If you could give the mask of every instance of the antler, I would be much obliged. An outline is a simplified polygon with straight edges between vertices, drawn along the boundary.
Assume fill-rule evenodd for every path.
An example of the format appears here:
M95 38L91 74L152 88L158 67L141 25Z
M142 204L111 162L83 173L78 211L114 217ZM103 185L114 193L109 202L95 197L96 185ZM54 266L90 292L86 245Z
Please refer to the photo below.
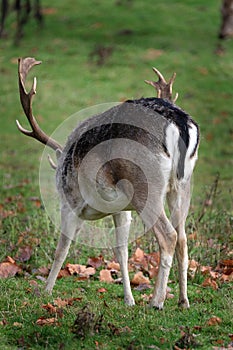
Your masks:
M32 131L27 130L21 126L21 125L17 119L16 122L18 129L24 134L31 137L36 139L42 143L45 144L55 150L62 150L62 146L56 141L51 138L42 131L39 126L33 114L32 109L32 99L36 92L36 77L34 79L31 89L27 94L25 87L25 83L27 76L28 72L30 71L33 66L41 64L41 61L38 61L33 58L28 57L24 59L19 57L18 62L18 70L19 84L20 100L25 114L31 126Z
M170 101L174 103L177 99L178 98L178 94L177 92L173 100L172 95L172 86L174 82L176 75L176 73L175 72L167 84L167 82L166 81L162 74L155 68L153 66L153 70L157 75L159 79L157 82L156 82L145 80L146 83L153 86L156 89L157 93L157 97L160 98L168 99Z

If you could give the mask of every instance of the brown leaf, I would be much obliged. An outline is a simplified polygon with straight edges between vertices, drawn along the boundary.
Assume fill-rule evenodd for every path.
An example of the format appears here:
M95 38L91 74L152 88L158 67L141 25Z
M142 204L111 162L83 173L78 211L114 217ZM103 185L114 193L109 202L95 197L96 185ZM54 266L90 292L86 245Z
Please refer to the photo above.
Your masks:
M13 325L15 327L19 327L20 329L23 325L23 324L18 322L14 322Z
M96 272L95 268L93 267L87 267L82 274L85 276L89 277L90 276L95 274Z
M57 312L57 308L50 303L42 305L42 308L46 310L50 313L53 314Z
M137 261L135 262L139 262L143 260L144 258L144 251L138 247L135 252L132 258L132 260Z
M60 278L67 277L71 276L71 275L67 269L62 269L59 271L58 278L57 276L58 280Z
M11 263L14 264L15 264L15 261L12 257L8 256L6 257L6 261Z
M197 233L195 230L194 232L188 235L188 239L191 240L196 240L197 238Z
M90 266L96 269L97 269L102 266L104 265L104 259L102 255L97 256L99 257L92 257L88 258L87 266Z
M110 262L108 262L107 267L107 269L112 270L120 271L120 264L114 261Z
M147 258L149 263L154 267L158 267L160 262L160 252L153 252L149 254L148 253Z
M210 277L209 277L205 279L202 284L203 287L210 287L214 289L215 290L219 289L218 288L218 285L215 280L214 280Z
M31 257L33 250L31 246L23 246L25 247L20 247L16 256L15 255L15 260L22 262L24 262L28 261Z
M80 297L75 297L73 298L63 299L59 298L55 299L54 302L55 305L61 308L67 306L72 306L74 301L80 301L83 299Z
M155 278L158 274L158 267L151 267L153 268L149 269L149 275L151 279Z
M90 276L95 274L96 272L95 268L91 267L86 267L85 265L73 264L69 264L69 262L66 266L66 268L72 276L73 275L79 275L80 277L84 277L88 278Z
M32 287L33 286L37 287L38 285L38 283L34 280L30 280L29 283Z
M230 275L226 274L222 274L221 279L220 277L220 281L224 283L225 282L232 282L233 280L233 271Z
M37 269L36 273L43 276L48 276L49 275L49 271L48 267L41 267Z
M66 268L69 271L70 275L74 275L74 274L78 275L84 272L86 268L86 266L84 265L77 264L73 264L67 263Z
M100 287L97 291L97 292L102 293L108 292L107 291L107 289L106 289L102 287L101 289Z
M12 263L8 261L0 263L0 278L6 278L15 276L18 273L22 271L22 269L14 263Z
M49 318L45 319L47 318L42 317L40 318L36 321L36 324L41 326L48 325L52 325L57 324L57 319L55 317Z
M211 317L207 322L207 325L210 326L212 326L220 324L222 321L222 319L216 316Z
M4 319L0 321L0 326L4 326L8 324L9 323L5 320L7 319Z
M148 278L143 275L142 271L140 271L136 273L131 281L132 284L135 285L146 284L150 284L150 282L149 278Z
M16 212L12 210L5 210L3 205L1 203L0 205L0 219L4 219L9 217L11 216L15 216L16 214Z
M201 265L200 270L203 275L208 275L210 273L211 269L211 267L209 266L202 266Z
M225 260L221 260L219 264L220 264L220 267L229 267L233 268L233 260L231 259L227 259Z
M142 293L141 298L147 302L149 302L151 299L153 295L154 294L148 294L150 295L144 294L143 295Z
M101 282L112 283L114 281L111 275L111 274L110 270L104 269L100 271L100 276L99 278Z
M188 272L189 276L189 277L194 278L194 277L199 266L199 263L196 261L192 259L193 260L189 260Z

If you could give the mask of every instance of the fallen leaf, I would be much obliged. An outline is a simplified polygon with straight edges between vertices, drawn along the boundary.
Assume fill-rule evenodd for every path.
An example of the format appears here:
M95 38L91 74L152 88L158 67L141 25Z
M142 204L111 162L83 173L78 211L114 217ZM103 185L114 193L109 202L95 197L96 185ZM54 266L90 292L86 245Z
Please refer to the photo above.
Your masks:
M233 269L233 260L231 259L225 259L227 260L221 260L219 263L221 268L222 267L232 267Z
M88 266L90 266L96 269L97 269L102 266L104 265L104 259L102 255L97 256L99 257L92 257L88 258L87 265Z
M76 264L72 264L68 263L66 264L66 268L70 274L71 275L83 273L85 271L86 267L85 265Z
M210 277L209 277L205 279L202 284L203 287L210 287L214 289L215 290L219 289L218 288L218 286L217 282Z
M80 297L76 297L72 298L64 299L58 298L54 300L54 304L58 306L59 307L71 306L74 304L72 303L76 301L80 301L83 299Z
M199 263L196 261L192 259L193 260L189 260L188 272L189 276L189 277L194 278L195 275L199 266Z
M7 319L2 319L4 320L0 321L0 325L3 326L7 325L9 323L5 320Z
M88 277L95 274L96 272L95 268L91 267L86 267L85 265L73 264L68 263L66 266L66 268L72 276L73 275L78 275L82 277Z
M159 266L160 260L160 252L153 252L149 254L147 254L148 263L149 262L153 267L157 268Z
M217 325L222 323L222 319L216 316L211 317L207 322L207 325L210 326L212 326Z
M23 325L23 324L18 322L14 322L13 325L13 326L21 328Z
M95 268L93 267L87 267L82 274L86 276L90 276L95 274L96 272Z
M41 326L48 325L52 325L57 324L57 319L54 317L50 318L46 318L43 317L39 318L36 322L36 324Z
M100 287L97 291L97 292L102 293L108 292L107 291L107 289L106 289L102 287L101 289Z
M144 251L138 247L135 252L132 258L132 260L139 262L143 260L144 258Z
M174 294L168 293L166 295L166 299L173 299L174 298Z
M36 286L37 288L38 284L35 280L30 280L29 283L31 286Z
M224 283L227 282L232 282L233 280L233 271L230 275L226 274L222 274L221 279L220 277L220 281Z
M12 257L8 256L6 257L6 261L11 263L14 264L15 264L15 261Z
M184 349L191 349L198 347L198 344L195 339L195 334L192 334L187 326L184 332L182 329L181 333L181 337L175 344L174 348L175 350Z
M141 292L152 288L151 287L149 284L140 284L138 285L133 289L140 292Z
M8 261L0 263L0 278L6 278L15 276L18 273L22 271L22 270L19 266L14 263L12 263Z
M44 276L48 276L49 274L49 269L46 267L41 267L36 270L36 274L38 274Z
M154 294L148 294L150 295L144 294L143 295L142 293L141 298L147 302L149 302L151 299L153 295Z
M211 270L211 267L209 266L202 266L201 265L200 270L203 275L209 274Z
M188 235L188 240L196 240L197 238L197 232L196 231Z
M58 276L56 277L59 279L64 277L68 277L71 276L71 275L67 269L61 269L59 272Z
M100 275L99 278L101 282L112 283L114 281L111 275L111 274L110 270L104 269L100 271Z
M15 255L15 260L22 262L28 261L31 257L33 250L31 246L23 246L25 247L20 247L16 256Z
M151 279L155 278L158 274L158 269L160 268L156 267L152 267L148 272L149 272L149 275Z
M57 312L57 308L50 303L42 305L42 308L48 311L48 312L53 314Z
M140 271L136 273L131 281L132 284L135 285L146 284L150 284L150 282L149 278L144 276L142 272L143 271Z
M120 264L114 261L110 262L108 262L107 267L107 269L112 270L120 271Z
M16 212L12 210L5 210L3 205L1 203L0 206L0 219L5 219L9 217L17 215L16 214Z

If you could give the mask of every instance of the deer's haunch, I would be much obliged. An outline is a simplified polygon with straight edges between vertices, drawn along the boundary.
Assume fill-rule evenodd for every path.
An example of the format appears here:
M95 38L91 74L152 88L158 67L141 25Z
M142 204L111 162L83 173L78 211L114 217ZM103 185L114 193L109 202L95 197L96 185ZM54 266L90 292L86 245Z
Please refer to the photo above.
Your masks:
M136 100L129 100L110 109L105 112L87 119L79 124L69 137L64 149L40 129L32 113L32 98L35 93L35 81L29 94L25 89L25 82L28 71L39 62L32 58L19 59L19 83L21 102L33 131L27 131L17 122L18 127L21 132L36 139L57 151L58 164L56 172L57 187L61 200L61 236L56 250L54 262L46 284L46 291L51 292L58 274L67 255L71 241L77 236L84 220L96 220L112 214L115 227L115 240L112 245L121 267L124 290L124 300L127 305L134 305L134 299L131 291L127 265L128 255L128 240L131 217L130 211L134 210L139 214L147 229L153 231L157 239L161 256L160 266L155 288L151 302L151 306L161 309L164 303L169 274L175 251L178 260L180 293L179 304L189 308L187 293L187 275L188 259L185 226L190 200L190 183L193 170L196 161L199 142L199 128L190 116L173 103L172 94L172 85L176 75L167 83L161 73L153 68L159 78L158 82L145 81L156 88L159 98L143 98ZM170 212L170 220L168 219L164 209L166 199ZM52 167L57 167L50 159Z

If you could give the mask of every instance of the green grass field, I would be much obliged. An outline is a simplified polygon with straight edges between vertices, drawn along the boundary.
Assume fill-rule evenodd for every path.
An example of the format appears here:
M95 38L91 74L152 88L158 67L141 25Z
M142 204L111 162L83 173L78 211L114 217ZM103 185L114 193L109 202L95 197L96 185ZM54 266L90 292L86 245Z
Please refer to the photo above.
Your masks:
M25 26L25 32L19 46L14 46L15 14L9 15L6 25L8 37L0 40L0 113L1 117L0 140L1 157L0 162L0 263L8 256L14 258L21 247L31 245L33 252L30 259L22 263L23 272L16 277L0 279L0 349L179 349L214 349L227 348L232 341L232 293L232 283L216 279L217 289L210 285L203 288L204 275L199 271L189 281L190 310L180 311L177 306L178 291L176 262L169 283L175 297L167 300L164 310L159 312L147 308L147 300L141 296L152 291L134 291L137 306L130 308L123 306L123 285L105 284L99 281L98 274L88 281L77 282L75 277L62 278L57 281L53 296L48 296L43 293L44 282L35 278L37 268L51 265L59 232L54 228L40 202L38 175L43 146L37 142L20 134L17 130L14 120L19 119L23 126L28 127L19 102L17 79L17 58L30 56L43 61L42 65L34 68L29 80L35 75L38 79L37 94L34 99L34 113L43 129L50 134L66 119L82 109L103 103L122 101L126 99L155 96L154 90L143 82L154 78L151 67L157 67L168 79L175 70L177 76L173 91L179 93L177 104L188 112L199 123L201 130L201 142L198 162L194 174L192 203L187 225L190 258L214 269L221 260L232 261L233 241L232 181L233 129L232 117L233 41L218 42L217 35L220 22L219 2L209 1L156 1L126 0L79 1L74 5L74 1L53 1L48 2L42 1L44 12L44 25L40 30L33 19ZM71 247L68 262L86 264L88 257L103 254L106 259L112 259L113 252L75 245ZM81 336L73 325L84 305L88 305L92 317L85 331L85 336ZM138 245L146 252L158 249L153 239L149 233L130 245L130 255ZM80 298L71 305L62 307L52 314L41 306L58 299ZM57 319L50 325L39 326L36 322L41 317ZM105 287L107 292L99 294L98 289Z

